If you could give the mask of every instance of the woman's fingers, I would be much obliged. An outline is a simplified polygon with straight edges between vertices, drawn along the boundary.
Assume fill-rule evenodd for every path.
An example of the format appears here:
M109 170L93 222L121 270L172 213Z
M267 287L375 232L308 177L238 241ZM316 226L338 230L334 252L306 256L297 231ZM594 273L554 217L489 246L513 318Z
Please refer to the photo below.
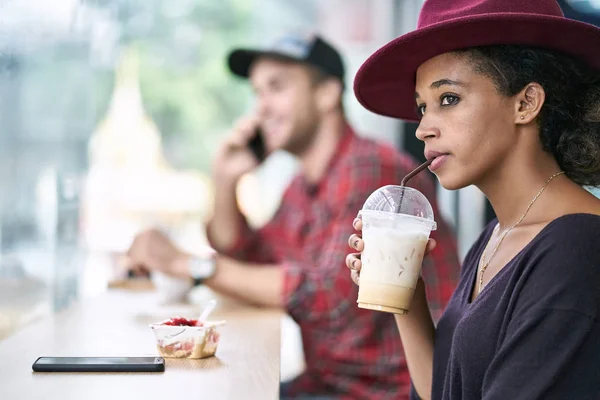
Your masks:
M353 226L355 230L360 231L362 230L362 219L360 215L358 217L354 219L353 224Z
M359 252L362 252L364 248L364 243L361 237L357 234L352 234L349 238L348 243L351 248Z
M346 258L346 264L349 269L353 270L360 271L362 264L360 257L360 253L351 253L353 254L348 254Z
M351 278L353 282L357 285L359 285L360 277L360 275L358 271L352 270L351 273Z
M428 241L425 251L425 255L429 254L437 245L437 244L436 240L430 238Z

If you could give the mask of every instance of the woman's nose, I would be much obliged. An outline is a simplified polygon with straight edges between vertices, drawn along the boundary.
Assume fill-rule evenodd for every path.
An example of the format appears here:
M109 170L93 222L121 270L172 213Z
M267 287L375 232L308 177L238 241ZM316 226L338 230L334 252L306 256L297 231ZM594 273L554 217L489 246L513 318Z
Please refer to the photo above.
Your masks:
M423 120L422 119L416 130L416 136L419 140L424 141L431 138L438 137L439 135L439 129L435 127L431 124Z

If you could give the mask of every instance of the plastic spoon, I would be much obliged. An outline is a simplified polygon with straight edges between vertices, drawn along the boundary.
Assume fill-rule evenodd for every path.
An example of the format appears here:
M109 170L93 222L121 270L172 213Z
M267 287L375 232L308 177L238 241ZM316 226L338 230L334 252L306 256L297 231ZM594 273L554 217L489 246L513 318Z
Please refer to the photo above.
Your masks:
M208 303L203 310L199 318L198 319L198 323L205 323L208 317L216 307L216 300L212 299Z

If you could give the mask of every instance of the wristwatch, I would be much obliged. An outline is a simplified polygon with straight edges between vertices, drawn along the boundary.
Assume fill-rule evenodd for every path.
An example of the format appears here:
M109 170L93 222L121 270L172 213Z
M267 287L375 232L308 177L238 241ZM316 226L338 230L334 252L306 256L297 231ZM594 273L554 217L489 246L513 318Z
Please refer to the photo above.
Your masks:
M193 256L189 259L188 264L189 272L195 286L201 285L204 281L214 275L216 268L216 261L212 258L202 258Z

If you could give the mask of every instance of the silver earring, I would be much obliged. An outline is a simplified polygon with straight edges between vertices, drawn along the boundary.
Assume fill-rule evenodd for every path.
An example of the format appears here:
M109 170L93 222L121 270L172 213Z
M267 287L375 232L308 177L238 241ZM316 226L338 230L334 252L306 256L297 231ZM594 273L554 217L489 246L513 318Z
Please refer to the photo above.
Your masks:
M525 116L521 115L520 118L522 120L526 119L525 118Z

